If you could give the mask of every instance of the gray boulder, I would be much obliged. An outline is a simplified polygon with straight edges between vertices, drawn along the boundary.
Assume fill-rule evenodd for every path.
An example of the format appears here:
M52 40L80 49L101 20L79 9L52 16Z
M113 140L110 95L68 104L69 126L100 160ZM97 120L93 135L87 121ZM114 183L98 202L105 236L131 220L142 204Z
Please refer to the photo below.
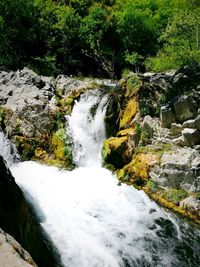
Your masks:
M191 147L195 146L196 145L200 144L200 131L196 129L185 128L182 132L183 137L187 140Z
M25 68L20 71L7 73L2 71L0 74L0 106L5 109L10 111L10 115L9 119L6 123L6 133L11 136L13 131L17 128L18 132L19 130L22 135L29 137L40 136L48 131L51 125L50 112L49 102L54 94L54 88L53 79L46 77L42 77L38 75L31 70Z
M171 108L166 106L162 106L161 108L160 117L162 125L162 127L166 128L170 128L172 123L176 122L175 121L175 117L173 113Z
M196 150L189 148L173 148L175 149L168 152L165 152L161 158L159 165L155 166L151 171L150 175L151 179L152 179L162 187L167 188L181 188L188 191L195 192L197 191L198 184L197 181L198 177L197 176L199 172L198 168L200 159L200 154Z
M182 96L184 97L180 97L174 104L175 113L176 119L178 122L185 122L187 120L194 118L197 113L197 108L196 104L191 98L187 96Z

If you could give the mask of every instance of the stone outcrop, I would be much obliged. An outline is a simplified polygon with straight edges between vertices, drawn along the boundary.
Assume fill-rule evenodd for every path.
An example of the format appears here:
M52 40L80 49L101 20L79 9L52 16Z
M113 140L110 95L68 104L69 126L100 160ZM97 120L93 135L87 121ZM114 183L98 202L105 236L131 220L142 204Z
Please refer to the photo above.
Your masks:
M44 77L38 75L28 68L23 69L15 72L0 72L0 128L12 141L16 146L20 155L22 160L36 160L50 165L54 165L71 170L74 166L72 155L72 146L69 134L66 133L66 115L70 115L75 102L80 96L84 92L89 89L101 88L109 90L117 86L116 82L111 80L104 80L87 78L83 79L78 79L61 75L54 79L50 77ZM112 115L107 112L107 121L113 121ZM109 128L112 132L111 127Z
M28 252L24 250L18 242L11 236L7 234L1 229L0 230L0 265L3 267L37 267L37 266L33 260Z
M121 80L121 102L119 102L120 118L119 127L116 132L121 130L125 131L130 128L134 128L139 140L120 154L120 161L122 166L116 165L108 155L104 158L106 163L108 158L110 164L112 164L120 180L145 190L152 198L163 205L179 212L199 222L200 222L200 211L199 207L200 191L200 117L198 108L200 105L200 65L193 68L185 67L177 71L173 71L165 73L153 73L139 74L136 78L135 74L131 74L125 79ZM130 162L126 163L122 159L125 154L129 154L129 158ZM118 133L114 139L117 143L121 138ZM113 147L110 155L115 153L117 149ZM103 150L106 148L107 140L104 144Z
M54 248L39 224L30 208L27 204L22 193L22 192L15 182L9 170L6 166L4 162L2 157L0 157L0 227L5 231L16 239L31 255L37 264L42 267L49 266L55 267L59 261L59 257ZM0 266L4 266L1 260L2 258L0 257ZM17 266L23 266L22 264Z
M9 115L6 121L5 126L5 132L11 137L14 131L18 131L22 135L29 137L41 136L46 133L49 129L51 121L49 119L49 114L50 110L48 104L49 100L52 98L54 90L53 82L51 78L41 77L36 74L32 71L26 68L20 71L7 73L2 71L0 74L0 98L1 108L5 110Z

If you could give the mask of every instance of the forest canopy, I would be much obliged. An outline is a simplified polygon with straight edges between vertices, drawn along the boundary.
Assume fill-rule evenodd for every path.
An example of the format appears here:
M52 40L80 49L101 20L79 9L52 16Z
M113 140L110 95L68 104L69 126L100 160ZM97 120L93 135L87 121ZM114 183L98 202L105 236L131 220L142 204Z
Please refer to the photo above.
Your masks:
M90 75L104 77L120 77L124 70L143 71L163 71L181 67L185 65L194 65L200 63L200 0L99 0L95 1L90 0L0 0L0 69L9 70L15 70L28 66L43 75L55 75L59 73L70 75Z

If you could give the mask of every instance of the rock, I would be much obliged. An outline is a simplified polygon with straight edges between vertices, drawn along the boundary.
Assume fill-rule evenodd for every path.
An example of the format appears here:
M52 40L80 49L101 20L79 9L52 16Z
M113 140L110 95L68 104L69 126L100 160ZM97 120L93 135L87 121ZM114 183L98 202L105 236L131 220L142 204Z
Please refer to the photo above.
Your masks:
M192 160L199 155L194 149L188 148L177 148L169 152L164 153L162 157L160 162L162 168L171 169L176 169L176 168L180 170L188 170L190 167Z
M196 211L196 212L200 213L200 200L199 200L194 197L190 196L185 199L181 201L180 202L180 206L186 208L186 209L191 211L192 210Z
M129 126L133 125L131 123L134 118L136 115L138 111L138 104L136 98L132 98L134 99L129 100L125 107L125 108L122 113L121 115L120 122L120 129L124 129L125 128L129 125Z
M165 152L161 158L160 163L160 167L153 171L157 174L157 178L158 177L156 181L160 186L165 187L177 188L181 188L188 191L195 191L194 186L195 180L196 178L194 174L194 166L192 169L192 164L195 166L195 162L193 163L192 163L196 158L200 158L200 154L195 150L190 148L175 148L169 152ZM156 178L155 174L153 177Z
M119 103L117 97L113 97L115 96L111 97L110 97L107 104L106 112L104 120L106 129L106 132L108 137L113 136L115 136L119 127L119 123L120 109Z
M125 165L123 169L120 170L117 174L118 178L122 181L130 182L138 186L141 186L145 184L149 177L149 173L150 173L152 167L157 163L157 158L155 154L149 153L143 154L145 153L138 153L132 160L129 164ZM125 181L124 179L125 177Z
M13 177L8 169L5 164L2 157L0 155L0 227L9 234L13 236L31 255L35 261L39 266L48 266L55 267L59 259L58 255L55 249L52 245L50 241L42 229L39 223L36 219L33 213L26 202L22 192L15 182Z
M61 90L61 94L64 95L68 95L75 91L75 90L79 90L84 87L87 87L88 85L89 84L85 81L80 80L70 77L69 77L65 75L59 75L56 80L56 85L57 89Z
M178 122L185 122L187 120L194 118L197 113L197 108L196 104L191 98L187 96L182 96L184 97L180 97L174 104L175 113L176 119Z
M171 125L171 129L170 130L171 134L176 136L181 134L182 128L181 124L173 123Z
M195 119L194 123L197 129L200 130L200 115Z
M7 234L0 228L0 266L5 267L37 267L37 266L34 262L29 253L23 249L19 243L11 236Z
M10 136L12 136L13 132L17 130L20 134L29 137L29 138L35 135L39 137L48 132L51 126L51 120L49 104L49 100L53 97L54 87L52 79L47 77L42 77L38 75L32 71L26 68L22 69L24 70L8 73L2 73L0 76L0 102L1 108L5 109L10 111L10 115L6 122L5 132Z
M195 146L196 145L200 144L200 131L196 129L185 128L182 132L183 137L187 140L191 147Z
M110 164L117 168L117 169L120 168L126 164L131 161L133 148L131 145L127 136L122 136L124 137L113 137L106 140L103 145L102 151L102 155L105 162L106 163Z
M160 117L162 125L162 127L166 128L170 128L172 123L176 122L175 121L175 117L172 111L172 109L166 106L162 106L161 108Z
M191 146L190 145L186 139L185 140L184 136L181 136L177 138L174 138L172 141L173 144L181 147L187 146Z
M195 121L196 120L187 120L189 121L185 121L182 126L183 130L184 128L188 128L195 129L196 128Z

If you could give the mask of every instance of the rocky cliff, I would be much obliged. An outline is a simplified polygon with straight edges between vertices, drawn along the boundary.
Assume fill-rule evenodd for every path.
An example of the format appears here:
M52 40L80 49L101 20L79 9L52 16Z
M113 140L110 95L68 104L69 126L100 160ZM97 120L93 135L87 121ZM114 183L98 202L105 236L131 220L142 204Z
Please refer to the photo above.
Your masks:
M26 202L22 193L18 186L16 184L9 170L6 166L4 160L0 155L0 227L9 234L13 236L31 255L40 267L53 266L60 266L55 262L59 262L59 258L50 242L37 221L34 216ZM11 260L16 261L16 265L9 265L12 266L25 266L34 265L34 263L28 255L10 236L6 234L1 230L0 233L0 255L4 253L4 257L0 257L0 266L8 266L8 262ZM8 254L7 263L3 264L6 260L4 252ZM28 262L27 264L23 263L24 260Z
M200 98L200 66L193 68L186 67L177 71L173 71L166 73L146 73L142 75L137 75L132 73L126 78L121 80L121 90L117 92L118 96L116 101L112 102L113 108L109 106L109 110L115 110L118 105L118 125L116 129L116 134L105 141L102 151L103 158L107 166L116 172L120 180L144 190L155 200L161 204L179 212L193 219L200 223L200 124L199 126L200 116L199 106ZM113 115L116 117L116 110ZM108 117L112 117L112 113Z

